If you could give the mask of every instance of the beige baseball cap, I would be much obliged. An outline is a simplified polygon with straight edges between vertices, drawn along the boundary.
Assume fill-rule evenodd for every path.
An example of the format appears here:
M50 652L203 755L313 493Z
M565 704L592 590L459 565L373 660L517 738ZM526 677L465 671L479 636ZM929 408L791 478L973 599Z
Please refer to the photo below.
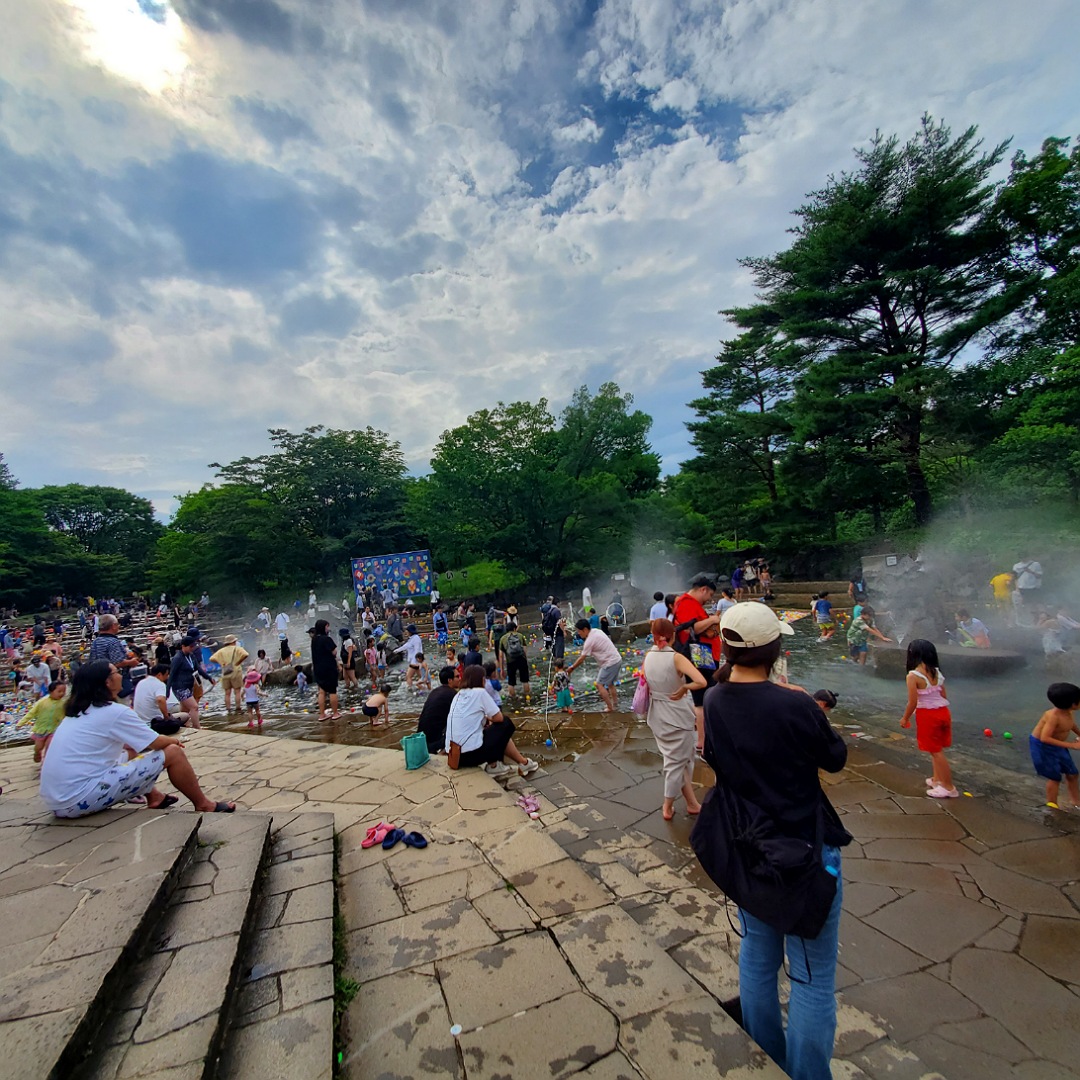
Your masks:
M726 610L720 621L720 633L724 643L732 647L747 648L759 647L770 643L783 635L791 635L795 632L790 625L778 619L774 612L763 603L751 601L738 603Z

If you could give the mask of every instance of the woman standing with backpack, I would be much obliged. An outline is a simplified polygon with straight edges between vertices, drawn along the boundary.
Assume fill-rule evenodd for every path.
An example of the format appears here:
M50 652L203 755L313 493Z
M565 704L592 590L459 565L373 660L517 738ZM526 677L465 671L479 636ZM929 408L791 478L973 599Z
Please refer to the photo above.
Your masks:
M519 629L515 626L508 628L506 633L499 639L498 647L504 658L509 689L509 696L512 702L516 696L516 688L519 677L523 685L526 702L531 704L530 673L528 658L524 639Z

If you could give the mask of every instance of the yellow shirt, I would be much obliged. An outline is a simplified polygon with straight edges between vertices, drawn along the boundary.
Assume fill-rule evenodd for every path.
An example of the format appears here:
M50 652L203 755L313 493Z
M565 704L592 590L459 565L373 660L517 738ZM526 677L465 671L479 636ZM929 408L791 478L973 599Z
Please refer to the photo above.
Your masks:
M1013 587L1014 577L1011 573L1004 572L995 576L989 581L993 591L995 599L1002 600L1008 600L1011 595Z

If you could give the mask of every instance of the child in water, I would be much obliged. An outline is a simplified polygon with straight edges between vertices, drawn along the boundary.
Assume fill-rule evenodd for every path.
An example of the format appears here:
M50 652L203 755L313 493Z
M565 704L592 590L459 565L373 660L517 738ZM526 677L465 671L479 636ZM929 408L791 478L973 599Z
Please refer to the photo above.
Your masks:
M551 687L551 691L555 698L555 707L568 714L572 714L572 696L570 678L565 669L565 661L560 658L554 662L555 671Z
M295 683L299 693L302 695L306 694L308 682L307 678L301 665L295 665L296 678Z
M1046 779L1047 807L1059 809L1058 800L1061 779L1064 775L1073 808L1080 807L1080 785L1077 767L1069 751L1078 744L1067 739L1070 734L1080 735L1080 729L1076 722L1075 714L1080 705L1080 687L1070 683L1053 683L1047 690L1047 698L1054 707L1044 712L1029 737L1029 749L1036 774Z
M432 687L430 668L426 660L425 654L422 652L416 655L416 666L418 670L418 682L417 687L418 691L426 690L430 691Z
M391 690L390 684L384 682L379 686L378 691L370 695L361 708L362 713L370 719L372 726L383 726L389 723L390 718L388 700L388 696ZM383 719L377 720L381 712Z
M244 678L244 698L249 717L248 728L255 727L255 720L261 727L262 721L260 706L260 684L262 677L257 670L249 669Z
M816 625L818 626L820 636L817 640L818 643L826 643L830 641L836 629L832 614L832 603L828 599L828 592L824 591L815 597L811 605Z
M908 698L900 726L906 729L911 727L911 715L915 715L918 747L930 754L933 764L933 775L926 780L928 796L934 798L956 798L959 794L953 783L950 767L944 753L951 744L951 714L944 688L944 677L939 668L938 654L933 643L923 639L915 639L909 643L906 657Z

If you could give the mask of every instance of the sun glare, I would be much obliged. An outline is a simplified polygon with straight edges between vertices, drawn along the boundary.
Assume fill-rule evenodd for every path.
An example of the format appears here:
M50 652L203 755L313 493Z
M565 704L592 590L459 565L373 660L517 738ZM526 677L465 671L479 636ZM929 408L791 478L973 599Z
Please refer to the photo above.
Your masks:
M66 0L76 14L79 36L87 58L119 77L136 84L153 94L160 94L179 83L189 63L185 48L187 32L180 18L168 3L161 0L97 0Z

